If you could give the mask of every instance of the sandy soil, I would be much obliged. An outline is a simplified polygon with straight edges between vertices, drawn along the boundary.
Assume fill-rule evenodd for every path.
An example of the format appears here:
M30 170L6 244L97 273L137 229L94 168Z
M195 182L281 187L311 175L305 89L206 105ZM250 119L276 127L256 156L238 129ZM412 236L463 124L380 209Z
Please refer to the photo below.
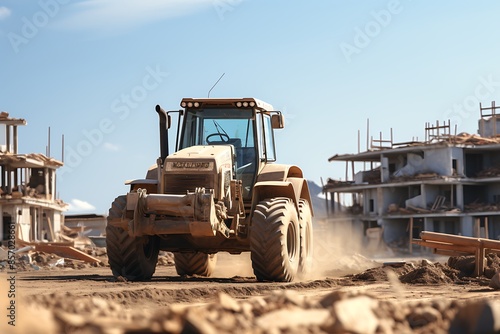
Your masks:
M498 299L500 292L488 287L489 278L460 277L460 271L446 266L447 258L433 258L430 262L418 258L391 258L391 266L381 264L388 259L371 260L356 254L347 255L334 259L319 261L312 276L304 280L291 283L257 282L253 275L248 254L238 256L220 253L216 271L212 278L190 277L178 277L172 265L159 265L151 282L118 282L112 277L109 267L76 266L66 260L65 267L59 266L47 267L26 266L24 270L12 274L5 270L0 275L0 305L5 315L1 316L0 333L59 333L141 333L145 331L167 333L195 332L202 333L228 333L239 328L241 332L256 333L276 333L262 324L265 319L264 313L288 308L286 300L300 298L301 302L294 302L294 307L300 306L302 310L318 310L318 305L324 305L324 300L345 298L340 296L367 296L379 303L384 303L390 318L398 318L391 313L403 305L409 309L402 323L392 319L391 326L379 321L377 332L390 332L411 324L407 318L417 309L439 302L440 321L426 321L433 324L433 332L446 332L459 304L468 301L487 299ZM219 314L200 324L189 320L191 310L203 308L214 311L202 314ZM337 332L324 324L302 324L296 332ZM15 301L15 327L10 324L8 307ZM240 305L247 305L248 314L239 320ZM222 316L230 304L231 316L222 322ZM233 327L225 331L221 326L229 321ZM443 313L445 308L453 311L446 318ZM427 332L432 327L425 322L426 328L420 332ZM290 328L283 330L278 328L278 332L293 332ZM269 308L261 310L262 302ZM9 297L9 289L16 295ZM15 287L10 286L15 278ZM293 293L295 297L289 297L288 293ZM418 327L407 327L417 331Z

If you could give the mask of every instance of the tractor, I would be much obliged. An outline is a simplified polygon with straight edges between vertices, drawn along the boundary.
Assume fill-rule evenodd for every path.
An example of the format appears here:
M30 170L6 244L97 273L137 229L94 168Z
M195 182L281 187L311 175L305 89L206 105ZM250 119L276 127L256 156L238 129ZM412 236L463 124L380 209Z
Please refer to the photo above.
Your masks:
M210 277L213 273L219 251L234 254L250 252L253 271L258 281L270 281L289 282L305 276L312 268L313 231L312 226L313 211L308 185L299 166L277 164L274 130L284 128L284 115L269 104L254 98L183 98L180 104L182 109L165 112L158 104L155 109L159 116L160 138L160 157L148 170L145 178L127 181L129 192L114 199L109 210L106 231L106 240L109 263L113 276L131 281L143 281L151 279L155 271L160 250L173 252L176 272L181 275ZM177 119L177 133L170 139L175 141L175 151L169 154L169 130L172 126L172 119Z

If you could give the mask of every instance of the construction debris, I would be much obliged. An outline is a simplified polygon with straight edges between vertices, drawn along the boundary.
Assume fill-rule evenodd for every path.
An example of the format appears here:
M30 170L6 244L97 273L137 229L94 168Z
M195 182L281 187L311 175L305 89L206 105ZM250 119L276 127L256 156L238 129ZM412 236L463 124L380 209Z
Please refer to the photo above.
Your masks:
M238 333L256 334L271 333L419 333L446 333L448 329L453 333L491 333L499 331L500 317L500 302L493 300L483 300L468 302L461 302L442 300L438 301L428 300L415 303L404 303L392 300L380 300L372 294L341 291L333 291L319 298L308 298L290 290L276 291L269 296L238 300L223 292L213 297L214 301L208 304L184 307L172 305L163 308L151 314L136 309L133 316L121 305L114 301L95 296L91 298L85 297L76 297L59 300L62 296L56 294L52 296L51 304L42 306L48 314L44 315L46 333L57 333L63 331L67 333L106 333L111 331L118 334L127 333ZM24 332L31 332L40 325L35 315L39 314L39 306L33 304L24 311L26 321L22 324ZM479 322L486 315L488 320Z
M421 239L414 239L412 243L431 248L433 248L434 252L438 254L444 250L444 254L474 254L475 258L475 264L474 273L475 277L484 275L485 269L485 257L487 253L495 253L500 252L500 241L496 240L451 235L447 234L423 231L420 235Z

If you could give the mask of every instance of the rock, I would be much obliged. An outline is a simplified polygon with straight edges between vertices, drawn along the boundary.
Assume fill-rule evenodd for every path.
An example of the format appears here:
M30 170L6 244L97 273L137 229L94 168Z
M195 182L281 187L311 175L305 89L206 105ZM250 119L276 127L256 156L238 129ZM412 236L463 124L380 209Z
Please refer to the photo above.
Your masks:
M426 259L422 259L421 264L422 267L430 266L434 266L434 265L430 260Z
M449 331L450 334L495 333L500 331L500 301L494 300L483 300L475 302L471 302L460 308L451 323Z
M327 321L331 317L331 313L327 310L323 309L303 309L296 307L292 309L281 309L267 313L256 319L257 326L265 330L293 328L299 326L306 326L321 325Z
M409 323L412 328L417 328L426 326L431 323L438 322L442 321L442 317L440 312L436 309L430 306L425 306L423 307L418 307L413 310L409 315L408 313L407 319Z
M238 312L241 310L241 305L233 298L227 294L225 293L219 293L218 300L219 298L219 303L222 308L229 311Z
M4 333L23 333L38 334L55 333L59 332L58 324L56 323L55 316L52 310L46 309L39 306L26 306L21 309L19 314L22 315L22 321L18 321L16 324L15 331L11 332L12 328L7 329ZM2 325L0 325L0 330L3 330Z
M398 212L399 210L399 206L397 204L393 203L389 204L387 211L389 213L394 212Z
M500 272L496 272L492 277L490 281L489 286L490 287L496 290L500 290Z
M297 306L304 307L304 297L299 295L297 291L291 290L285 290L283 291L279 290L275 290L277 291L273 291L269 298L267 298L267 302L270 303L275 303L281 305L292 305Z
M319 302L322 307L327 308L333 305L340 300L345 299L347 295L347 293L342 291L335 291L331 293L330 293L324 297Z
M187 313L185 320L185 324L183 329L181 333L204 334L217 334L218 332L214 326L210 322L205 319L204 315L205 311L200 309L190 309Z
M338 301L333 306L333 316L335 319L334 323L328 328L324 328L324 330L330 333L345 333L368 334L375 333L379 325L379 321L373 311L378 305L377 301L367 296L360 296Z

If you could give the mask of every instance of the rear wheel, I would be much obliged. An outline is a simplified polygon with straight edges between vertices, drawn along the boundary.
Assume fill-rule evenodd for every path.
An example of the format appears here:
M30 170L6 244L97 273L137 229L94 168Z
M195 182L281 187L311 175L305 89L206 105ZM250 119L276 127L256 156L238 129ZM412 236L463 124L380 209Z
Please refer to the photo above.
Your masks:
M297 274L299 265L300 226L296 208L293 202L287 198L272 198L260 202L256 207L253 213L252 223L250 237L250 244L252 265L255 276L260 281L278 281L289 282L294 280Z
M179 275L188 275L190 276L195 275L209 277L212 275L216 265L217 259L217 254L208 254L200 252L196 252L194 253L174 253L174 259L176 270Z
M153 236L131 237L125 229L108 224L106 228L106 240L108 259L112 272L115 277L121 276L130 281L139 281L150 280L155 271L158 259L159 247L159 237ZM108 221L119 219L122 217L126 206L126 196L119 196L114 201L109 211Z
M300 232L300 248L299 271L299 276L304 277L312 271L313 261L313 236L312 219L312 215L309 203L303 199L299 199L299 210Z

